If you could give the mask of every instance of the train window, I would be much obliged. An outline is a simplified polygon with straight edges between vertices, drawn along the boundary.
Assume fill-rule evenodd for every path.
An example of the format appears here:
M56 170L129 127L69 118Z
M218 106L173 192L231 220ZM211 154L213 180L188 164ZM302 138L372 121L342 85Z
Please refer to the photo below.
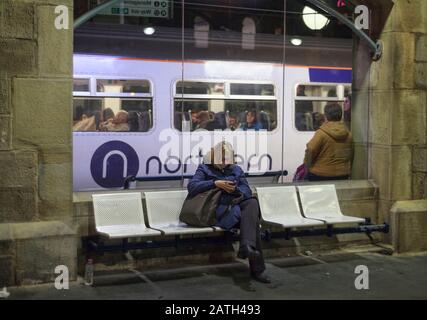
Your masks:
M335 85L298 85L296 88L296 97L331 97L335 98L338 97L337 92L337 86Z
M80 92L89 92L89 79L74 79L73 82L73 91Z
M137 99L115 98L90 99L74 98L74 122L73 131L107 131L116 132L120 131L137 132L148 132L152 127L152 116L151 99Z
M174 125L176 129L183 131L195 131L203 129L210 131L217 130L262 130L273 131L277 126L277 100L221 99L175 99L174 118Z
M326 106L331 103L338 103L343 109L343 102L331 101L318 101L320 100L313 101L296 101L295 104L296 108L295 117L295 123L297 130L302 131L314 131L318 129L325 121L324 110Z
M97 79L97 94L94 96L87 96L86 92L78 91L74 91L73 126L73 131L107 131L116 132L120 131L135 132L147 132L153 127L152 104L152 99L149 80L103 80ZM80 84L80 79L75 79L75 83ZM81 88L74 86L75 90Z
M73 98L73 131L95 131L99 125L100 120L100 116L102 109L102 99L82 98Z
M205 95L225 95L225 88L224 83L204 82L193 82L181 81L176 84L176 94L182 94Z
M295 99L295 126L298 131L315 131L324 123L324 109L327 104L334 103L338 103L343 109L343 118L347 126L350 128L350 115L351 111L349 105L349 99L351 88L351 86L342 84L332 85L319 85L305 84L296 86Z
M271 84L249 84L235 83L231 83L230 86L230 94L233 95L248 95L269 96L274 96L274 86Z
M106 94L119 95L127 95L132 96L138 94L150 94L150 82L146 80L121 80L101 79L97 79L97 92Z

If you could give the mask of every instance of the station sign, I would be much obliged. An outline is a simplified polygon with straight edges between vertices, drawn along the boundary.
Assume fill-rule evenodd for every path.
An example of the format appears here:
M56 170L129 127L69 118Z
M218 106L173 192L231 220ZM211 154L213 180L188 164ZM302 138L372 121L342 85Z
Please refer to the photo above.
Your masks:
M130 16L147 17L166 18L170 18L170 13L171 5L172 1L166 0L124 0L104 10L101 14L108 15L119 15Z

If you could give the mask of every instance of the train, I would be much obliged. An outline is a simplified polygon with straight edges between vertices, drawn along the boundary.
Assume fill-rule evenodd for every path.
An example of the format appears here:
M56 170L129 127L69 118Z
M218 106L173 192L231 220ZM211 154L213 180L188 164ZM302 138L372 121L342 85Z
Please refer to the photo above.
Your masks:
M294 173L303 160L305 147L316 128L316 116L321 115L325 105L332 102L343 103L351 92L352 67L304 66L247 61L195 60L180 61L83 54L74 54L74 71L73 114L74 120L73 143L73 191L119 188L123 186L124 179L130 175L163 179L193 174L207 152L214 143L225 140L237 146L236 155L237 163L253 174L284 170L289 173L285 180L290 182ZM106 108L114 115L126 110L125 128L117 130L100 129ZM247 125L248 115L252 110L256 116L257 128L252 130ZM204 114L211 127L201 126L196 113Z

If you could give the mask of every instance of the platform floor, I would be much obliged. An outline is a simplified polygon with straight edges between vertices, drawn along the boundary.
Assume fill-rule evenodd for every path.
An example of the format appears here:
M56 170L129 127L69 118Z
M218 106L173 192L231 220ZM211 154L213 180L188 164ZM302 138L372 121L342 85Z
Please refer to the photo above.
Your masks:
M140 299L166 300L170 299L197 300L201 299L216 300L247 299L251 300L262 299L391 299L427 299L427 253L412 255L391 256L375 252L342 252L333 254L305 255L271 260L267 260L267 270L273 281L267 285L253 281L248 276L246 261L238 260L234 263L209 266L185 267L175 269L146 271L131 269L119 272L96 273L94 287L86 286L77 281L70 284L70 289L58 291L50 284L7 289L11 294L8 299ZM356 290L354 283L357 276L354 272L357 265L366 265L369 270L369 290Z

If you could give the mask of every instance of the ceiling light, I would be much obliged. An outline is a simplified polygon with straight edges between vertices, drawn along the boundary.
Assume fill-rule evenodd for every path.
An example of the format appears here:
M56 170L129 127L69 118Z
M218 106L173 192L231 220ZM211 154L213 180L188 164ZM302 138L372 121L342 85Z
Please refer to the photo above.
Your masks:
M298 46L300 46L302 44L302 40L298 38L292 38L290 41L293 45Z
M320 30L327 26L330 20L326 17L313 9L307 6L305 6L303 10L303 20L306 25L306 26L312 30Z
M151 35L155 33L155 28L150 26L151 27L146 27L143 29L144 33L144 34L149 35Z

